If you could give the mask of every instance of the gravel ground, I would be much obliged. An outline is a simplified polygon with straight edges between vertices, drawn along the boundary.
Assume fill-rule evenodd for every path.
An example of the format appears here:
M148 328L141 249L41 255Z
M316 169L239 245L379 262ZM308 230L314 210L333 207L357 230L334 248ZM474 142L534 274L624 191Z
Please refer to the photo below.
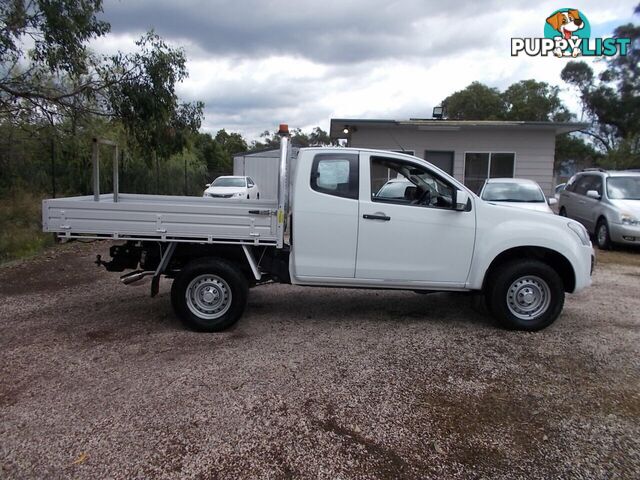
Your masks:
M448 294L419 295L409 292L319 289L272 285L252 289L246 314L235 328L217 335L186 332L171 312L168 283L162 283L159 299L148 298L148 284L124 287L117 278L90 263L96 253L106 254L108 243L64 245L36 259L0 268L0 478L472 478L638 478L640 463L640 265L602 262L596 269L593 288L567 299L563 315L552 327L534 334L498 330L489 318L473 311L471 297Z

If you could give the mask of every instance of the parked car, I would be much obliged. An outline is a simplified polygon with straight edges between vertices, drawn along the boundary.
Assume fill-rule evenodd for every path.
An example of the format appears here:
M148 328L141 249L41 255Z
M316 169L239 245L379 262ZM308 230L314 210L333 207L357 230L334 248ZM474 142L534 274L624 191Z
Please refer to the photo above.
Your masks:
M502 205L508 205L526 209L554 214L549 205L557 204L555 198L546 199L544 193L539 185L533 180L513 178L492 178L485 181L480 193L480 197L484 200L493 203L498 203Z
M566 183L557 184L554 190L554 198L557 200L555 201L559 201L560 195L560 194L565 188L567 184Z
M211 184L207 184L203 196L213 198L253 199L260 199L259 189L251 177L245 176L220 176L214 180Z
M560 215L574 219L582 223L590 233L595 235L597 246L602 249L607 249L616 244L640 245L640 172L628 171L608 171L600 169L587 169L575 175L567 182L567 187L560 193L559 210Z
M420 175L412 174L408 173L410 179L403 176L399 176L386 182L377 192L372 192L373 197L380 201L386 201L411 204L424 203L434 206L451 206L452 199L446 188L436 180Z

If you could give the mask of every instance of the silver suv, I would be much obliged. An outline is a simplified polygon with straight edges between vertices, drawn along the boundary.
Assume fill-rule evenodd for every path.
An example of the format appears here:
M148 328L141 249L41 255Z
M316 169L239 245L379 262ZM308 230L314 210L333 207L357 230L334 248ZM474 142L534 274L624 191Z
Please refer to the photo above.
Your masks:
M559 204L559 214L576 220L582 223L590 233L594 234L599 248L608 249L615 243L623 244L640 245L640 172L634 171L608 171L600 169L587 169L575 175L568 181L565 189L560 193Z

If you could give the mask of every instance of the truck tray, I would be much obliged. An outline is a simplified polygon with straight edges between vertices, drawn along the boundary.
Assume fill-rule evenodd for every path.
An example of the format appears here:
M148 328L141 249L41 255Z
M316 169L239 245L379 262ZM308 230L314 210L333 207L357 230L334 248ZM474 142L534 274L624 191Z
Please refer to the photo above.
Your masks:
M54 232L65 238L105 238L131 240L152 240L177 242L229 243L260 245L277 245L277 201L259 200L230 201L199 197L129 194L120 193L114 203L113 194L101 194L97 202L93 195L43 200L43 231Z

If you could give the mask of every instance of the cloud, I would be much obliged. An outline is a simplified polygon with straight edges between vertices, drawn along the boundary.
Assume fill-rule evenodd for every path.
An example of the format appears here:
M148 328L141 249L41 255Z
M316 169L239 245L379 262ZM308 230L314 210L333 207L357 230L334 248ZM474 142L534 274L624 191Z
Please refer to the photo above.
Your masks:
M553 58L510 57L510 37L541 36L546 16L558 8L556 2L450 0L446 2L427 0L383 0L323 1L195 0L178 2L166 0L105 0L103 17L112 24L112 34L94 43L100 52L132 48L133 39L152 27L173 45L182 47L187 51L190 76L178 89L180 96L188 100L203 100L206 106L204 128L213 131L224 127L254 138L266 129L273 129L280 121L308 129L316 125L328 129L330 117L406 118L430 116L431 109L448 95L477 80L502 89L515 81L530 78L561 85L559 74L566 61ZM627 21L637 1L607 2L584 0L579 6L594 25L616 25L616 19ZM574 109L578 103L567 88L564 97Z

